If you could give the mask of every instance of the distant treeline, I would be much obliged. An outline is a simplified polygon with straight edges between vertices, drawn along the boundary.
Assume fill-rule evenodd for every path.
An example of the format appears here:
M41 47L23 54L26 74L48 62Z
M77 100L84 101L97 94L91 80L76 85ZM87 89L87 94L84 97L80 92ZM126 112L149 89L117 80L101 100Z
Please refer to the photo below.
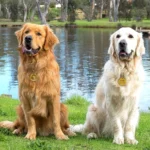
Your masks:
M150 19L150 0L0 0L0 18L6 19L10 19L14 21L20 20L24 22L28 21L41 20L41 23L45 23L52 20L56 19L63 22L66 21L73 22L77 19L85 19L89 21L91 21L94 19L100 19L106 17L110 19L108 20L112 22L116 22L120 19L133 20L140 21L145 18Z

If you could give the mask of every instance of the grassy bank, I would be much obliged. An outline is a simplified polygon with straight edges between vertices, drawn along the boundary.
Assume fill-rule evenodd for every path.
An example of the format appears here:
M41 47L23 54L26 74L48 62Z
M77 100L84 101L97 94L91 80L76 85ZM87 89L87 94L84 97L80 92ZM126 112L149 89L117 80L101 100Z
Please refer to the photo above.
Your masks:
M112 144L112 139L101 138L93 140L87 140L85 136L79 134L75 137L69 137L71 138L67 141L60 141L56 140L54 136L44 137L39 137L39 135L35 141L30 141L24 138L25 135L19 136L14 135L9 131L5 129L0 129L0 150L135 150L133 149L140 150L150 150L150 114L148 113L141 113L140 121L139 126L136 133L137 140L139 141L139 145L130 145L126 144L122 145L118 145ZM69 119L71 124L77 124L84 123L86 113L89 103L84 99L80 97L73 97L65 101L66 105L68 106L69 114ZM16 117L15 108L18 104L19 103L17 100L13 100L9 98L4 97L0 97L0 121L5 120L14 120Z
M75 22L75 26L78 27L85 27L102 28L117 28L119 26L126 26L133 27L131 26L141 27L146 29L150 29L150 20L144 20L140 22L132 21L121 20L117 22L109 22L108 18L104 19L96 20L92 20L91 22L89 22L86 20L76 20ZM10 26L15 26L19 25L20 26L25 23L20 21L16 22L11 22L10 20L4 19L0 19L0 26L5 26L5 25L9 27L9 26L12 27ZM64 27L66 24L70 24L67 22L60 22L56 20L52 21L51 21L48 23L52 26ZM40 21L37 20L32 23L35 23L40 24Z
M101 19L99 20L94 20L90 22L89 22L86 20L76 20L75 23L77 27L88 27L103 28L117 28L119 26L126 26L131 27L133 26L140 27L148 29L150 29L150 20L143 20L142 22L130 21L121 20L118 22L109 22L109 20L107 19ZM56 21L52 21L51 20L50 25L55 26L63 26L67 23L68 25L68 22L64 23L65 22L59 22L55 20Z

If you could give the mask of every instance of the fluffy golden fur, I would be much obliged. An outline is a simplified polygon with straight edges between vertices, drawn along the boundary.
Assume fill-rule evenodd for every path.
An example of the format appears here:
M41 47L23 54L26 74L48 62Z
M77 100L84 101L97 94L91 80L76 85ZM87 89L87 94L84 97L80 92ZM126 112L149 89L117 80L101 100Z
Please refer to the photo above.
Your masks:
M36 139L37 134L44 136L48 136L50 134L54 134L58 140L68 139L67 135L72 136L76 134L68 130L69 125L67 109L65 105L60 103L60 80L59 67L57 63L54 55L53 50L54 45L59 42L56 36L48 26L44 25L39 25L28 23L26 23L20 30L15 33L17 37L19 45L20 65L19 63L18 72L19 94L20 101L21 103L17 109L18 118L15 122L11 122L7 121L0 122L0 127L12 129L15 134L19 134L23 132L27 132L26 139Z
M106 62L102 76L98 83L95 91L96 95L96 99L95 104L90 105L87 113L86 120L84 125L79 125L71 126L71 130L78 132L82 132L87 135L88 138L96 138L102 136L109 136L113 137L113 143L120 144L124 144L124 142L131 144L136 144L139 142L135 138L135 134L136 128L138 124L139 114L138 102L140 91L140 89L144 79L144 70L142 64L142 56L145 52L144 43L141 34L137 32L130 28L122 28L117 31L111 35L110 42L110 46L108 52L110 55L110 59Z

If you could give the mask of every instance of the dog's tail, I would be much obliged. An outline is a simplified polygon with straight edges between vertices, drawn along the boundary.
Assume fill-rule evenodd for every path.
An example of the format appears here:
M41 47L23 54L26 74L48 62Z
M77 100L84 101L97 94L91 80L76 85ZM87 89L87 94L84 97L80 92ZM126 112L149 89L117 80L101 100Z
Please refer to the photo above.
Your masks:
M83 124L79 124L77 125L70 125L69 129L73 132L80 133L82 133L84 128L84 125Z
M12 131L16 129L21 128L21 129L25 128L25 119L23 111L21 105L19 105L16 110L17 112L18 118L14 121L1 121L0 124L0 128L4 128L8 129Z
M15 122L7 121L4 121L0 122L0 128L6 128L12 130L15 128Z

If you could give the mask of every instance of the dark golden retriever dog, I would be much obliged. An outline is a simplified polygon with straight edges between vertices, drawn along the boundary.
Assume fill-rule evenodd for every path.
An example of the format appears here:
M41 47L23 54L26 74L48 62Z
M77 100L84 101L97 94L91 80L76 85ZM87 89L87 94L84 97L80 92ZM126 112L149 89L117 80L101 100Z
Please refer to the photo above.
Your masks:
M64 140L68 139L68 136L76 135L72 132L68 130L69 126L67 109L65 105L60 103L60 80L59 67L56 61L53 50L54 45L59 42L56 36L48 26L44 25L39 25L28 23L26 23L20 30L15 33L17 37L19 45L20 64L18 68L19 97L21 103L17 110L18 118L15 122L5 121L0 122L0 127L8 128L12 130L14 134L19 134L23 132L28 132L25 138L30 139L36 139L37 134L44 136L51 134L55 135L57 139Z

